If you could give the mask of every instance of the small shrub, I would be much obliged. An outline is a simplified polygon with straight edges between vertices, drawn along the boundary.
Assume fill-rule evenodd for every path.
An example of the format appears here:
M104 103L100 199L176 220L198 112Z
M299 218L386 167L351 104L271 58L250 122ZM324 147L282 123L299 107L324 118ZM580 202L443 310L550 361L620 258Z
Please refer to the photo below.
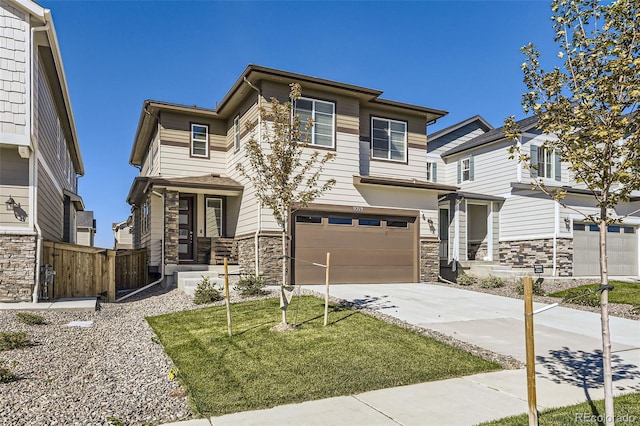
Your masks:
M600 299L598 293L593 293L591 289L587 290L578 288L572 288L567 290L562 300L567 303L571 303L584 306L596 307L600 307Z
M215 288L215 284L211 282L209 276L202 276L202 281L199 282L196 289L194 293L194 300L193 300L195 304L205 304L214 302L222 299L222 297L219 290Z
M18 312L17 314L16 312L16 317L23 323L29 325L38 325L45 324L45 320L42 316L35 314L24 312Z
M12 382L16 380L17 380L17 376L10 370L1 366L0 367L0 383L4 384Z
M545 292L543 288L542 287L542 281L538 280L534 281L533 282L532 291L533 295L540 296L544 296ZM516 289L517 294L522 295L524 295L524 281L520 279L516 285Z
M22 348L28 347L32 345L31 341L27 337L26 332L0 332L0 351Z
M464 286L469 286L477 282L478 282L478 278L472 275L463 273L463 274L458 275L457 280L456 280L459 285Z
M265 278L260 275L247 275L240 279L234 288L243 297L260 296L268 294L269 293L263 289L266 285Z
M502 278L491 276L492 277L483 278L480 283L480 288L491 289L500 288L505 286L505 282Z

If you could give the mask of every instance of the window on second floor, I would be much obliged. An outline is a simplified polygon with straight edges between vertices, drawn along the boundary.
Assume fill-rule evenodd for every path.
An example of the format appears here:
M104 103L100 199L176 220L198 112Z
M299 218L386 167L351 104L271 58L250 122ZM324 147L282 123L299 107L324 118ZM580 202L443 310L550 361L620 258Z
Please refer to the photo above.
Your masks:
M309 145L330 148L335 148L334 134L335 136L335 103L307 98L300 98L295 101L294 110L294 114L298 114L301 133L304 133L307 124L310 118L312 120L312 124L306 141Z
M371 127L372 131L371 139L372 143L372 158L379 159L403 162L407 162L407 123L395 120L372 117Z
M195 124L191 124L191 155L195 157L209 157L209 139L208 135L209 129L207 125Z
M437 181L437 163L433 162L428 162L426 172L427 170L427 181L436 183Z
M234 145L234 150L237 152L240 148L240 125L239 121L241 117L237 116L234 119L233 125Z
M457 165L457 182L458 184L462 182L469 181L474 181L474 156L472 155L468 157L458 160Z
M559 155L555 152L542 146L538 146L532 145L530 148L531 165L535 167L531 167L531 173L533 177L539 177L549 179L553 179L557 181L561 181L561 167Z

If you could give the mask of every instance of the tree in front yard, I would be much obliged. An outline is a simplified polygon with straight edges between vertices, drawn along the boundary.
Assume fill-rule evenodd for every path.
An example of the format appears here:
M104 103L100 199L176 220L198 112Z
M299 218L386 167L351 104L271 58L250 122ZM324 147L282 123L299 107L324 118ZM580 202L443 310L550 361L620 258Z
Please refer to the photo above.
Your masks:
M577 182L584 184L593 197L598 207L598 214L585 214L586 219L599 224L601 286L600 293L606 425L614 425L614 418L608 302L609 281L607 267L607 251L606 240L607 226L622 220L611 213L618 203L629 201L633 191L640 190L640 128L638 110L640 97L640 2L629 0L601 3L595 0L554 0L552 4L554 37L560 48L558 55L564 61L563 66L545 72L540 63L540 54L532 44L521 48L527 59L522 66L528 92L523 95L522 102L525 112L533 112L538 119L538 129L551 136L542 146L550 152L555 152L574 174ZM505 120L505 135L517 141L521 135L515 120L511 117ZM561 190L551 190L536 179L536 186L562 204L567 192ZM531 158L521 152L517 143L510 152L526 165Z
M282 279L280 296L281 300L282 322L286 324L286 312L288 301L285 292L287 281L287 267L289 256L289 248L288 224L294 206L305 207L335 185L335 179L329 179L321 184L321 173L326 163L335 157L331 151L322 155L316 150L308 149L308 138L313 126L312 119L305 123L301 123L298 114L294 114L295 101L301 97L301 86L296 83L290 85L290 100L283 103L272 97L267 107L260 106L259 111L262 130L262 141L253 134L245 146L245 154L249 160L250 167L246 168L240 163L237 168L241 174L250 180L262 205L270 208L282 232Z

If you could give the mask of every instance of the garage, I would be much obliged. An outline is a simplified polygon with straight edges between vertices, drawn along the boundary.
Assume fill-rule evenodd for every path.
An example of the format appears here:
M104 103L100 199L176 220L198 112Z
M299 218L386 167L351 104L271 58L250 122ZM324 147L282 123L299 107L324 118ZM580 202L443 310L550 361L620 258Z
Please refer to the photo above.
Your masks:
M609 225L607 231L608 274L614 276L638 276L638 247L637 228L633 226L621 225ZM599 244L599 226L592 223L574 223L573 228L574 233L573 276L596 276L600 275Z
M293 255L295 260L292 266L296 284L325 284L325 269L311 264L316 263L325 264L327 251L331 253L330 281L334 284L361 283L409 283L418 281L418 223L417 216L384 215L375 215L363 213L300 211L293 216Z

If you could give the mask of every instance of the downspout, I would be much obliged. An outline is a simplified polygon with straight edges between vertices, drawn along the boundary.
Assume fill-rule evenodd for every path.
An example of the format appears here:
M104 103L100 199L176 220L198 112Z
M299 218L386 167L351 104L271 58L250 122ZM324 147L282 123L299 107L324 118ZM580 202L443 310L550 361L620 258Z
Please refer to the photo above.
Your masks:
M262 223L262 210L260 200L258 200L257 207L257 216L258 220L257 227L254 237L255 271L256 276L260 275L259 270L259 234L261 233ZM244 76L244 81L253 89L258 93L257 97L258 113L258 142L261 147L262 141L262 137L261 108L261 100L262 98L260 89L259 89L254 85Z
M34 288L32 296L32 302L36 304L39 300L40 282L41 254L42 246L42 231L38 224L37 193L38 171L38 160L37 155L38 151L37 144L37 139L32 135L33 124L35 120L34 95L34 81L35 43L35 33L38 31L48 31L51 23L47 22L44 26L36 27L31 28L31 34L29 58L30 66L29 80L30 88L30 129L29 131L32 138L33 146L33 166L32 170L33 198L32 202L33 208L33 216L34 226L36 233L36 250L35 277ZM46 14L44 19L46 20Z
M158 192L154 190L151 193L162 198L162 227L161 250L161 273L159 279L143 287L125 295L122 297L116 300L117 303L143 291L160 283L164 281L165 263L165 258L164 254L165 250L165 201L164 194Z
M559 209L560 205L556 200L554 203L554 218L555 222L554 226L553 243L553 265L552 276L556 277L557 261L556 257L557 255L557 238L559 234Z

